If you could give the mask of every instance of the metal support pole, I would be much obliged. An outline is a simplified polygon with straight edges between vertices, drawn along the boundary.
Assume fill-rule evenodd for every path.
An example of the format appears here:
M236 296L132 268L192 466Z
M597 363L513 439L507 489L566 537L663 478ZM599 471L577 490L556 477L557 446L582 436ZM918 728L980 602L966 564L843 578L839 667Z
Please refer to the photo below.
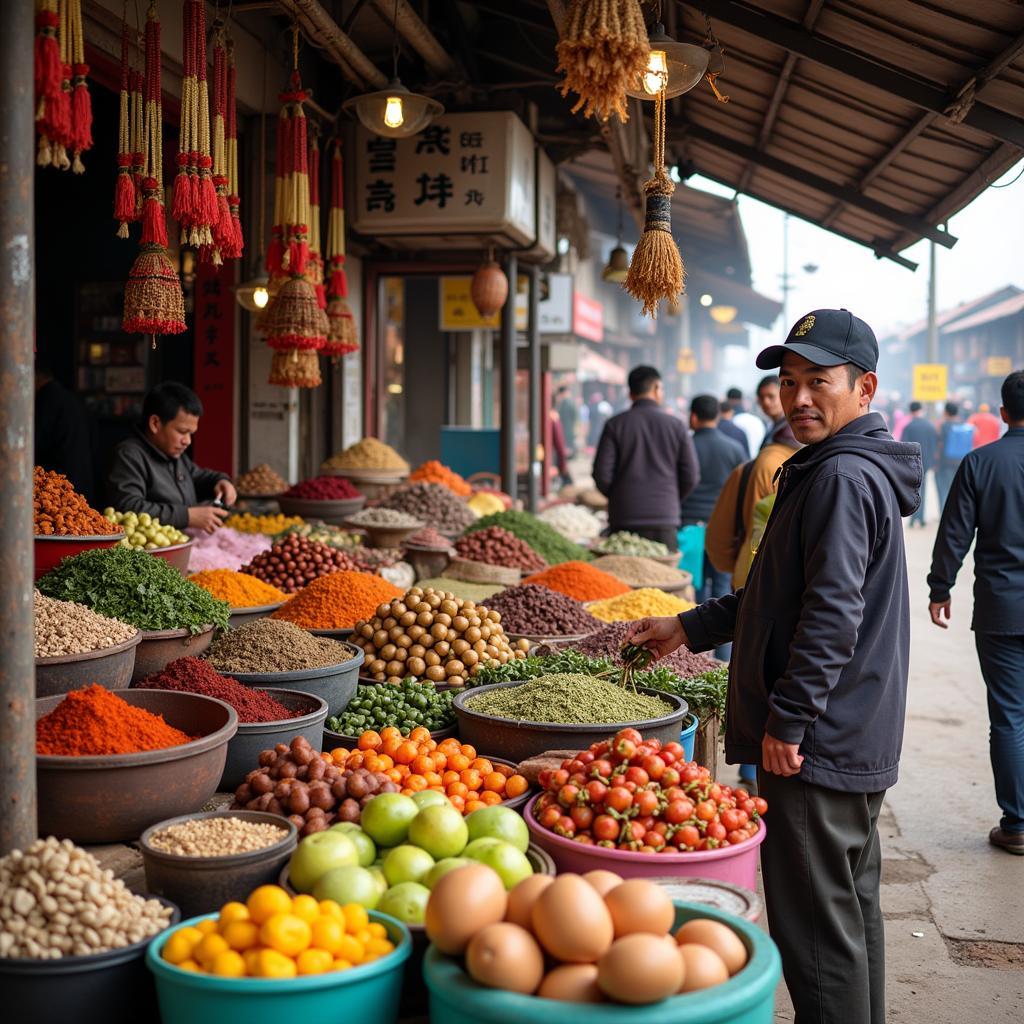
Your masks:
M543 459L543 416L541 388L541 349L539 315L539 268L535 264L529 268L528 314L529 347L528 352L529 399L529 440L530 462L528 482L528 509L535 514L538 509Z
M515 301L517 278L517 257L513 252L506 255L504 268L509 284L509 294L501 314L501 440L503 488L513 499L517 498L518 484L516 458L516 406L515 395L517 362Z
M927 333L927 361L932 364L939 362L937 312L937 254L936 243L929 242L929 263Z
M5 154L0 164L0 437L4 438L0 451L0 607L0 739L0 856L31 843L36 837L34 619L33 597L32 496L34 388L33 383L34 290L34 183L33 4L11 4L0 39L0 150Z

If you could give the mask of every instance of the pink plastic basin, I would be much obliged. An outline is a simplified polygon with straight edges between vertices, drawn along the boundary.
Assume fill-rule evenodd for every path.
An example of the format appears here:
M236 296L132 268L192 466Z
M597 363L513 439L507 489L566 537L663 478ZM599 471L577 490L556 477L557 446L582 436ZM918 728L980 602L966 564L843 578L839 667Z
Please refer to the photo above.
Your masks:
M766 824L761 818L759 832L751 839L741 844L708 851L675 853L647 854L582 844L560 836L540 826L534 816L534 807L540 794L530 800L523 812L532 840L552 857L559 872L585 873L597 869L610 870L625 878L653 878L671 875L714 879L756 891L759 848L766 835Z

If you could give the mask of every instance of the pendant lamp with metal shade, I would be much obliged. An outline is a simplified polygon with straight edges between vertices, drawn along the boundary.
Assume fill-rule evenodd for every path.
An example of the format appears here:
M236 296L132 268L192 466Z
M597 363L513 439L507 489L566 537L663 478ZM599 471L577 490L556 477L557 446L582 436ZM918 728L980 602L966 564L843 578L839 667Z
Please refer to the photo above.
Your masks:
M397 26L398 4L396 0L393 19L393 76L385 89L351 98L343 104L343 109L353 112L362 124L370 131L380 136L392 138L406 138L417 134L444 113L444 106L433 98L409 91L401 82L398 76L398 63L399 51Z
M616 192L618 211L617 242L615 247L610 251L608 261L602 272L602 279L607 282L621 284L626 280L629 266L629 255L623 244L623 213L621 187L617 187Z
M709 53L702 46L678 42L666 33L664 25L659 22L649 32L650 53L647 66L634 86L626 89L627 96L652 102L663 90L665 100L684 94L698 85L708 69Z

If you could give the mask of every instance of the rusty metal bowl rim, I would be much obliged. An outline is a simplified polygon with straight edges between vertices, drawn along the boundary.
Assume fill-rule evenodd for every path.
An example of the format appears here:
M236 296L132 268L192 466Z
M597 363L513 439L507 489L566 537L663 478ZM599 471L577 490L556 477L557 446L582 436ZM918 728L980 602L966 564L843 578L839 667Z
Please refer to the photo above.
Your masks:
M34 535L34 541L58 541L66 543L74 543L119 541L125 539L126 535L123 531L121 533L109 535L88 535L84 536L70 535Z
M75 654L62 655L47 657L35 658L35 664L37 668L42 668L97 659L122 653L139 645L144 637L143 631L137 629L135 635L128 640L116 645Z
M194 632L188 627L150 631L142 630L142 641L173 639L171 638L201 637L213 631L217 627L213 624L206 624L198 632Z

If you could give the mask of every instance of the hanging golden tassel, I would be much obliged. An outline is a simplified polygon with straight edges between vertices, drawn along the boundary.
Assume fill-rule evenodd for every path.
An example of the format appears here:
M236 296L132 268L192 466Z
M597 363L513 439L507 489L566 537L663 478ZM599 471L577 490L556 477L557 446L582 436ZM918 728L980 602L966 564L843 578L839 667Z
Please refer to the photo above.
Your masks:
M594 116L606 122L614 112L624 122L628 120L625 89L634 83L646 68L650 47L639 0L572 0L562 37L557 46L559 61L557 70L566 73L560 88L563 97L573 90L580 97L572 109L573 114L583 108L585 116Z
M642 314L656 317L658 302L663 299L674 300L683 292L685 271L678 247L672 235L671 214L671 201L675 186L668 174L665 165L665 95L663 90L655 99L654 177L645 183L646 205L644 231L634 251L624 286L628 293L643 304Z

